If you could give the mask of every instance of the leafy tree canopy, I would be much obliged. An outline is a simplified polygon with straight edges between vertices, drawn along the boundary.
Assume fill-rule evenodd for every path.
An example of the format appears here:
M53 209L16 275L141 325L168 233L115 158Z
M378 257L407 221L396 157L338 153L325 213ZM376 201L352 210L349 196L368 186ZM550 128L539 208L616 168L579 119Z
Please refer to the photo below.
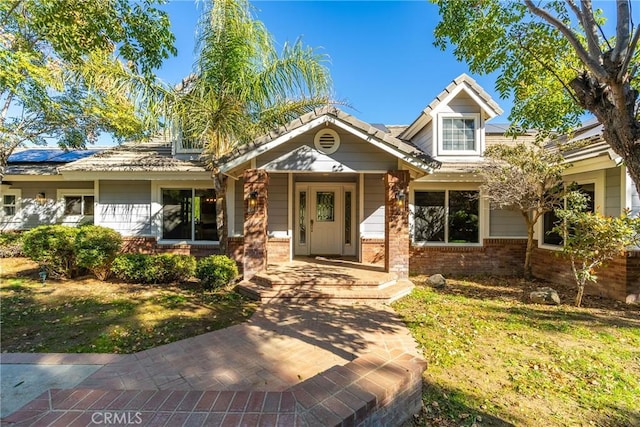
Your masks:
M149 126L157 123L153 100L154 69L158 68L163 60L176 53L167 14L153 6L157 0L130 1L124 0L101 1L81 0L15 0L0 2L0 124L0 180L8 157L14 149L24 143L44 144L47 139L55 140L62 147L83 147L88 143L94 142L101 131L109 132L120 138L144 136Z
M603 136L617 154L624 159L633 182L640 188L640 124L638 117L637 43L640 33L633 23L631 15L631 0L616 1L615 31L607 36L605 32L605 18L601 10L593 8L591 0L505 2L497 0L433 0L438 6L442 20L435 29L436 45L444 49L451 44L458 59L467 62L472 72L481 74L498 72L496 87L502 98L513 97L515 103L509 119L513 122L511 133L516 134L523 129L535 128L547 133L553 131L566 132L578 125L582 114L587 110L594 114L604 127Z

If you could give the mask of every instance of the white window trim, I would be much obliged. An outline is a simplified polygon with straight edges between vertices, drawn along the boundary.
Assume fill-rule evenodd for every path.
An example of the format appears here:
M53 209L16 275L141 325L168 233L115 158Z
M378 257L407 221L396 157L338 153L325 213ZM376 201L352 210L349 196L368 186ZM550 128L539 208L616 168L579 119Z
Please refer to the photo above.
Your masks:
M220 241L204 240L175 240L162 238L162 189L189 189L193 190L204 189L213 189L213 182L211 181L196 183L177 183L174 181L156 181L152 183L151 217L152 215L152 234L156 237L158 244L176 245L177 244L187 244L195 246L200 245L219 245ZM229 209L229 203L227 203L227 209ZM228 210L228 215L232 215Z
M21 193L22 193L21 189L12 189L4 190L4 188L0 194L0 217L5 218L12 218L18 215L21 205L22 200ZM15 205L4 205L4 195L9 196L15 196ZM4 215L4 206L14 206L15 210L14 215Z
M486 221L484 220L487 210L487 202L486 197L482 197L482 193L480 192L479 188L463 184L453 184L446 187L436 184L427 185L424 184L417 186L410 185L409 204L409 230L412 246L419 247L482 247L484 243ZM476 191L479 193L478 228L478 235L479 241L476 243L452 243L448 242L448 234L449 230L445 226L445 242L438 242L416 241L413 232L414 228L415 196L415 191L444 191L446 208L448 213L448 195L449 191Z
M439 113L438 117L437 144L437 156L480 156L482 149L482 145L481 118L480 113ZM475 150L448 150L444 148L443 127L443 119L452 119L450 118L461 119L473 119L475 128L474 135L475 133Z
M595 212L598 213L603 214L605 206L605 171L603 170L591 172L569 175L563 178L564 184L570 184L575 183L579 185L590 184L594 184L595 199L594 202ZM544 216L541 216L537 225L538 236L533 237L538 239L538 247L542 249L561 251L564 246L544 243Z
M94 217L96 212L98 208L95 193L93 189L57 189L56 199L59 205L59 216L66 219L79 219L87 217ZM74 196L79 197L83 197L82 214L78 215L64 214L65 204L64 197L72 197ZM94 196L94 215L84 215L84 196Z

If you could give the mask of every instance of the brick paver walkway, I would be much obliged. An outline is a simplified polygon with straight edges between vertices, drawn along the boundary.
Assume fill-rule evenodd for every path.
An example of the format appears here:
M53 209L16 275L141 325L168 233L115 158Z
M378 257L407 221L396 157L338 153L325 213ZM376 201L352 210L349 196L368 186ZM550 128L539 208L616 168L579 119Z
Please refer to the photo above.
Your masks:
M18 423L22 425L89 425L97 420L91 418L96 411L107 411L134 416L138 411L143 419L138 425L289 425L296 424L294 406L286 390L332 367L345 365L357 358L366 355L380 361L392 360L402 354L418 356L415 343L404 325L388 307L361 305L334 305L322 303L299 305L265 304L254 315L249 322L130 355L118 357L87 378L73 390L51 390L4 419L2 423Z

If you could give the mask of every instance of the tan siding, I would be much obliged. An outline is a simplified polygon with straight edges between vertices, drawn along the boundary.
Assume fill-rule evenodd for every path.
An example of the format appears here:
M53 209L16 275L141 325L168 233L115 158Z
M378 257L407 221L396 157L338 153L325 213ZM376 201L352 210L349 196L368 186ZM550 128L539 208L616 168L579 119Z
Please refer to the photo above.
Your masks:
M385 229L384 225L385 219L384 187L381 174L373 174L369 175L365 175L364 182L364 218L363 222L365 237L384 237Z
M504 209L492 209L490 212L490 218L489 237L526 237L527 235L526 225L522 214L516 211Z
M411 142L416 145L426 153L433 156L435 152L433 145L433 122L430 122L414 136Z
M621 174L619 168L611 168L606 170L605 183L605 205L604 214L608 216L616 216L620 215L622 211L621 202Z
M268 195L268 233L278 233L287 232L288 228L288 174L270 174L269 178Z

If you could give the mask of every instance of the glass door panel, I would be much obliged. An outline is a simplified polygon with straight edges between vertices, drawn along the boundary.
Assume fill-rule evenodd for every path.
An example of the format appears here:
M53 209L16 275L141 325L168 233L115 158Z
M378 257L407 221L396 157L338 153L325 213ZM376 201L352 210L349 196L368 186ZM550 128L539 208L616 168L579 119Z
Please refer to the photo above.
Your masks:
M162 192L162 238L166 239L185 240L190 240L192 236L191 212L192 208L192 189L163 189Z
M216 222L216 197L213 189L195 189L194 206L194 235L195 240L218 241L218 232Z

